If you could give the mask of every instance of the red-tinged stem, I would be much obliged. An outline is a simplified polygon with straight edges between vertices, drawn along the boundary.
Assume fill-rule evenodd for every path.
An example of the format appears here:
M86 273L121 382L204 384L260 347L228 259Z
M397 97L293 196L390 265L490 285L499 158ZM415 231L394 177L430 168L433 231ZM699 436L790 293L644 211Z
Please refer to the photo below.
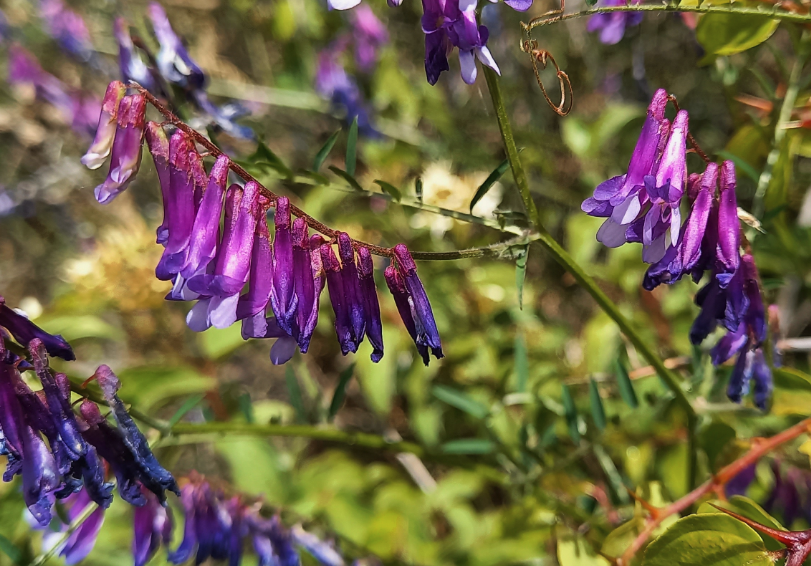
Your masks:
M712 478L680 499L659 510L656 514L649 519L645 527L629 546L617 562L617 566L628 566L636 553L649 539L654 531L661 525L664 520L673 515L678 514L692 506L709 493L714 492L721 492L725 485L747 467L755 463L765 455L783 444L792 440L811 430L811 418L807 418L782 432L767 439L757 439L752 441L752 447L741 457L723 468Z
M768 527L739 514L714 504L710 504L715 508L746 524L756 530L760 531L781 543L787 546L795 546L808 541L811 537L811 533L804 531L795 532L791 531L779 530Z

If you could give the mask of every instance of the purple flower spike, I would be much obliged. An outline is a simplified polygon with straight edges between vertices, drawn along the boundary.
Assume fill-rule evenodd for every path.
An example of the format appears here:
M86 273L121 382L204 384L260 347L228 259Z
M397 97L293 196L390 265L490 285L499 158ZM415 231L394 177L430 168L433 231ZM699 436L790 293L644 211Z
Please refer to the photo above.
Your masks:
M318 301L322 285L316 282L313 267L313 256L308 235L309 230L306 221L302 218L297 218L293 223L293 254L294 286L298 304L295 321L295 330L294 335L302 353L306 353L318 318ZM315 253L320 258L320 253Z
M189 250L186 261L180 272L185 279L189 279L195 275L203 273L216 255L225 188L229 171L230 161L227 156L221 155L213 166L209 175L207 186L195 218L190 238Z
M202 88L205 84L206 78L203 72L191 58L177 35L172 28L164 9L157 2L151 2L148 7L148 14L152 22L155 34L160 44L160 49L157 55L157 64L161 74L169 81L183 87L194 89Z
M142 94L124 96L119 103L117 122L117 127L111 151L111 166L106 181L95 188L95 195L99 203L104 204L108 203L119 194L125 190L134 179L140 166L145 123L146 101Z
M76 359L70 344L60 335L50 335L36 325L24 316L19 314L3 303L3 299L0 295L0 327L5 327L18 343L24 346L30 343L35 338L41 340L49 355L61 358L67 361L72 361Z
M718 166L714 163L709 163L701 177L694 185L699 187L697 193L694 197L691 212L684 228L684 240L681 251L681 258L684 270L688 272L694 269L699 263L703 256L705 238L714 238L717 234L707 235L707 229L713 205L714 194L717 186Z
M296 313L298 299L294 291L293 242L292 244L290 203L288 197L279 197L276 206L276 212L274 217L275 231L273 250L274 271L273 276L273 290L271 296L271 304L279 325L283 330L293 337L293 326Z
M248 293L240 297L237 308L237 319L243 319L243 338L254 337L262 337L266 332L266 325L265 312L271 296L273 279L273 270L272 251L267 223L264 218L260 218L256 224L250 270ZM247 325L253 329L251 335L246 336L246 326L245 319L256 318ZM261 328L264 322L265 329Z
M156 243L166 245L169 233L168 222L168 202L171 198L169 157L170 151L170 143L163 128L158 123L150 121L146 123L145 137L148 148L153 158L160 185L163 207L163 220L156 232Z
M126 86L119 81L113 81L108 86L103 100L96 133L94 140L85 155L81 158L81 162L90 169L96 169L100 167L109 155L113 144L117 127L117 120L119 104L126 93Z
M114 24L114 34L119 47L119 63L121 75L125 81L135 81L148 90L154 91L156 86L154 78L151 71L143 61L137 51L132 41L128 28L127 22L122 17L116 17Z
M133 521L133 540L132 549L135 566L144 566L155 554L162 544L168 546L171 541L173 526L173 518L170 508L162 506L155 495L142 488L142 492L147 504L134 508Z
M194 148L193 142L186 133L178 129L172 136L169 142L169 196L164 201L166 212L165 221L168 233L165 249L156 269L156 277L161 280L172 280L184 265L195 217L194 194L195 190L189 155Z
M372 362L378 363L383 356L383 343L382 324L378 297L373 275L374 268L371 254L367 248L361 247L358 251L358 270L360 277L360 291L364 301L364 310L366 318L366 334L373 348L371 356Z
M429 300L422 284L416 272L416 265L405 245L399 244L394 247L394 253L397 263L397 268L403 279L404 284L409 296L409 300L413 313L417 336L416 340L417 344L429 347L437 360L443 357L440 339Z
M361 293L360 284L355 258L355 254L350 237L345 232L340 232L337 237L338 241L339 255L342 263L341 272L343 283L344 295L348 303L354 346L353 352L355 352L363 340L365 334L366 316L364 312L364 300Z
M740 225L738 217L736 196L735 192L736 184L735 167L733 162L725 161L721 167L718 230L718 260L724 266L723 274L732 274L737 270L740 260Z
M356 351L356 345L353 340L353 334L349 303L346 298L343 278L341 272L341 266L330 244L323 244L320 248L320 254L324 271L326 276L330 299L335 316L335 327L342 354L345 355L351 351Z
M415 342L418 352L422 358L425 365L429 366L429 349L423 344L417 343L417 329L411 301L403 280L397 270L393 265L389 265L384 271L384 277L388 287L394 298L398 311L405 326L409 334Z

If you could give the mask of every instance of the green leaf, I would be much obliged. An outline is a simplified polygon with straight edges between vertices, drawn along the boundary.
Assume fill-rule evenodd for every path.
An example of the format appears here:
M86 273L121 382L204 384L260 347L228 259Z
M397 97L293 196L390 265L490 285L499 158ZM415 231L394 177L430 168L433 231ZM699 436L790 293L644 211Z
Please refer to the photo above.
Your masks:
M214 360L225 357L247 342L242 338L240 325L231 325L230 327L223 329L212 327L203 332L197 334L198 343L205 357L211 360Z
M334 173L343 178L350 186L356 190L360 191L364 191L364 190L355 178L347 172L335 166L329 166L329 169Z
M522 393L527 391L528 373L529 373L526 341L523 333L519 331L516 335L515 342L515 353L514 353L516 377L516 391Z
M651 543L647 548L641 566L740 566L744 564L748 566L769 566L773 564L759 535L747 525L723 513L712 514L692 515L679 520L662 535Z
M595 6L598 0L586 0L586 2L587 6L591 7Z
M434 397L443 402L465 412L478 419L484 419L489 413L489 409L485 406L469 397L467 394L446 386L440 385L435 385L432 389L432 393Z
M347 143L345 165L346 172L351 176L354 177L356 166L356 155L358 131L358 118L355 116L349 130L347 137Z
M421 177L417 177L415 181L415 188L416 196L417 200L421 203L423 202L423 182Z
M284 177L289 179L293 177L293 171L267 146L265 142L260 140L257 146L256 151L245 159L244 163L256 167L267 167L276 171ZM239 163L243 164L241 160Z
M589 391L590 407L593 420L597 428L602 431L606 428L607 421L605 411L596 382L590 378L589 383Z
M745 173L748 177L756 182L759 180L759 173L750 164L740 157L726 150L722 150L717 152L718 157L732 161L738 169Z
M195 395L188 398L168 421L168 427L170 428L179 422L185 415L205 398L205 393L202 393Z
M529 245L525 245L522 252L516 260L516 284L518 295L519 310L523 310L523 291L526 274L526 267L528 259Z
M313 164L313 170L318 171L324 163L334 146L341 131L342 130L338 130L332 134L318 152L315 157Z
M631 379L623 363L618 358L615 362L615 373L621 397L628 406L632 408L637 408L639 404Z
M478 188L470 204L470 213L473 214L473 209L478 202L483 198L490 189L503 175L509 166L509 160L505 159L496 167Z
M568 386L565 383L561 385L562 389L562 402L564 410L564 414L569 432L570 436L575 443L579 443L581 438L578 426L578 416L574 401Z
M391 196L395 201L399 201L401 198L401 192L396 187L391 184L381 180L375 180L374 183L380 186L383 191Z
M707 514L718 513L718 510L709 503L711 503L737 513L768 527L778 530L785 530L783 526L771 516L756 503L747 497L737 495L726 501L715 501L702 503L698 509L698 514ZM767 550L780 550L784 546L774 539L763 533L758 533L766 546Z
M346 393L346 388L352 377L355 365L354 363L353 363L340 373L338 385L337 385L330 404L328 412L328 420L332 421L343 403Z
M494 453L496 446L495 442L485 439L470 438L468 439L458 439L444 443L440 447L441 452L448 454L471 454L480 455Z
M238 403L239 409L248 424L253 424L256 422L250 395L248 392L243 392L238 398Z
M296 377L295 373L291 364L287 364L285 371L285 376L288 392L290 396L290 404L294 407L298 422L306 422L306 413L304 408L300 386Z
M4 535L0 534L0 550L10 558L13 563L18 564L22 561L22 552L7 538Z
M557 561L560 566L610 566L609 561L595 553L591 546L583 537L575 536L568 536L560 538L557 542Z
M702 62L715 56L727 56L747 50L768 40L778 27L779 21L765 17L758 17L742 14L713 14L705 14L699 21L696 31L696 37L707 53Z

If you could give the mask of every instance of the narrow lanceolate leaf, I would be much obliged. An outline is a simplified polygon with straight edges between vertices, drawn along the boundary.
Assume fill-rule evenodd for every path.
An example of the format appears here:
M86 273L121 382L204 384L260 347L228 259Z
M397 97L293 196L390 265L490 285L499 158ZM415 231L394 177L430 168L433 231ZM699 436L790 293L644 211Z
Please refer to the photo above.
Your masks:
M392 197L395 201L399 201L401 198L401 192L396 187L391 184L381 180L375 180L374 183L380 186L383 191Z
M469 439L458 439L442 444L440 448L441 452L447 454L470 455L481 455L493 453L495 451L496 445L492 440L471 438Z
M298 422L306 422L306 415L303 403L300 386L292 366L289 363L286 367L285 374L286 382L291 404L295 411Z
M528 376L529 369L526 342L525 338L522 332L520 332L516 335L515 342L515 351L516 387L516 391L521 393L526 392L527 388Z
M332 134L318 152L315 157L313 165L313 170L317 172L326 160L334 146L341 131L340 129Z
M519 309L523 311L523 291L526 274L526 267L528 259L529 245L523 247L523 253L521 253L516 260L516 283L518 298Z
M345 164L346 171L350 176L354 177L356 168L356 155L358 131L358 121L356 116L353 120L348 133L347 140L347 144Z
M343 403L346 395L346 388L352 377L355 365L354 363L341 372L339 376L339 381L332 398L328 412L328 420L332 421Z
M201 402L205 397L205 393L199 393L201 394L194 395L188 398L175 413L168 422L168 427L171 428L181 420L187 413Z
M631 380L626 368L620 360L615 360L615 373L617 380L619 391L622 398L627 405L632 408L637 408L639 403Z
M14 564L20 564L22 560L22 552L7 538L4 535L0 534L0 551L7 555Z
M415 188L416 196L417 200L421 203L423 202L423 182L421 177L417 177L415 181Z
M607 421L604 407L596 382L592 379L589 380L589 389L590 407L593 420L597 428L602 431L606 428Z
M334 173L344 179L350 186L356 190L360 191L364 190L355 178L350 174L346 171L334 166L329 166L329 169Z
M564 409L564 413L570 436L575 443L580 443L580 433L578 427L578 417L575 405L574 400L568 387L566 384L562 384L562 402Z
M443 402L467 413L476 418L481 419L485 418L489 413L488 408L462 392L442 385L436 385L431 389L434 397Z
M496 167L478 188L470 204L470 211L471 215L475 206L487 193L490 189L500 178L506 171L509 166L509 161L506 159Z

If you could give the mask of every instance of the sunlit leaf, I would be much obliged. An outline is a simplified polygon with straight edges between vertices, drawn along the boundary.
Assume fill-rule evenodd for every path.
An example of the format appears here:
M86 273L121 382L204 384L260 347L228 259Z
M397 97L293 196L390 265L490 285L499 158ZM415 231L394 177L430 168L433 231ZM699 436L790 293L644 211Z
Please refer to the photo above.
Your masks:
M780 22L765 16L761 17L741 14L721 14L713 13L704 15L699 21L696 31L696 38L706 51L708 56L726 56L741 52L761 44L771 37Z
M505 159L492 171L482 184L478 187L476 192L470 203L470 213L473 214L473 210L475 206L487 193L490 189L501 177L505 173L509 166L509 160Z
M341 131L342 130L338 130L331 135L320 149L316 155L313 164L313 170L318 171L324 163L334 146Z
M344 179L353 188L359 191L363 191L364 190L355 178L350 174L346 171L334 166L329 166L329 169L334 173Z
M471 439L459 439L447 442L441 445L440 449L443 453L450 454L489 454L495 451L496 445L493 441L485 439L469 438Z
M22 556L22 552L7 538L4 535L0 534L0 551L9 557L13 563L18 564L21 562Z
M718 509L714 508L711 503L737 513L768 527L779 530L785 530L783 526L759 505L747 497L736 495L726 501L719 500L702 503L697 512L700 514L709 514L718 513ZM783 548L783 545L774 539L763 533L758 533L768 550L774 551Z
M201 393L190 397L183 403L169 420L167 424L169 428L170 428L179 422L185 415L205 398L205 394Z
M393 185L387 182L380 180L374 180L374 183L380 186L383 191L392 197L395 201L399 201L401 198L401 193L399 189Z

